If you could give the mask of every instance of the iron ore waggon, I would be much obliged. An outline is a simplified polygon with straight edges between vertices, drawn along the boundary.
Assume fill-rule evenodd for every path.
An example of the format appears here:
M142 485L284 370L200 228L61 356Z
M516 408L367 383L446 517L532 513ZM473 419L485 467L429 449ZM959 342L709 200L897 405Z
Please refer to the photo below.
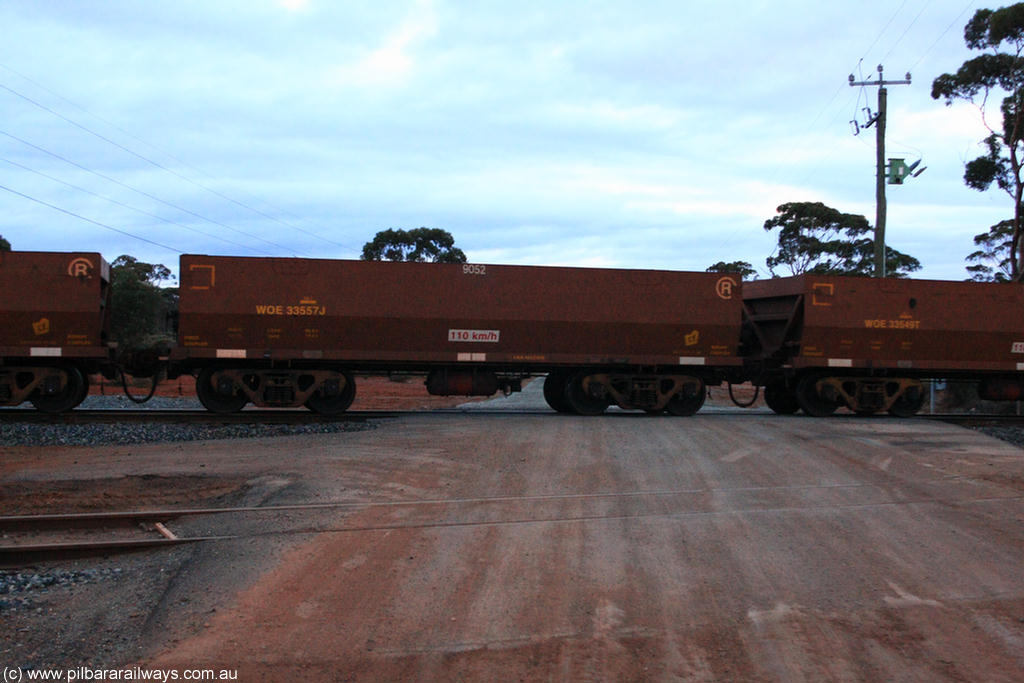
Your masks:
M441 395L487 395L518 390L524 377L545 373L544 395L556 411L598 415L612 404L653 413L692 414L703 405L707 385L737 378L743 364L737 354L742 287L734 278L717 274L664 271L462 264L436 264L184 255L181 259L178 346L171 354L172 373L197 373L197 396L210 411L232 412L251 402L259 406L305 406L322 414L344 411L355 397L355 374L371 372L426 372L428 392Z
M147 349L118 349L109 339L110 268L98 253L0 252L0 406L29 402L48 413L71 410L86 397L90 374L197 375L197 396L210 411L231 412L247 406L304 407L325 414L345 411L354 400L357 375L375 373L423 373L430 394L472 396L517 391L526 377L544 375L544 397L556 411L591 415L612 406L685 416L700 410L708 385L749 380L765 389L765 400L775 412L825 416L842 406L862 415L885 411L902 417L917 412L924 398L923 380L939 378L977 382L981 399L1024 399L1024 289L1018 284L971 283L810 275L741 283L729 275L670 271L459 264L434 264L186 255L181 258L178 340L169 357Z
M804 275L744 283L744 352L748 377L765 388L766 403L778 413L804 412L814 416L828 415L842 405L862 415L885 410L900 417L913 414L921 407L925 394L920 380L930 378L978 380L981 399L1012 400L1024 397L1024 288L1019 284L1008 284Z
M11 252L0 252L0 406L17 405L28 400L39 410L57 413L71 410L84 399L88 391L88 376L109 368L112 351L108 338L109 324L110 268L99 253Z

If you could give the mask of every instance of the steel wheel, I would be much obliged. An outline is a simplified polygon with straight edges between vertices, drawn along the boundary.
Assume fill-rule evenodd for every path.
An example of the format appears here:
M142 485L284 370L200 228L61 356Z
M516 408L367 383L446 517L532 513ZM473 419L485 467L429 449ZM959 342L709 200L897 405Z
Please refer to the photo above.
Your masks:
M797 384L795 397L800 407L805 414L814 417L826 417L832 414L840 406L836 400L829 400L819 394L816 385L820 377L813 374L808 374L801 378Z
M204 368L199 374L196 383L196 391L198 399L207 410L217 413L231 413L240 411L248 402L248 397L237 389L232 394L220 393L214 383L217 372L214 368Z
M794 390L788 387L782 382L775 382L765 386L764 395L765 402L772 411L778 414L791 415L797 412L800 408Z
M65 385L59 393L50 395L34 395L29 400L39 411L53 414L66 412L71 410L83 401L88 391L88 380L77 367L69 365L59 369L66 375Z
M607 396L595 396L585 390L583 382L587 375L581 372L568 381L565 392L565 400L575 414L592 416L602 414L607 409L609 402Z
M918 387L912 387L903 392L888 410L889 413L897 417L912 417L919 411L923 404L925 396L923 391Z
M672 415L681 417L690 416L698 412L705 402L707 392L704 383L701 381L696 391L690 386L686 387L670 399L666 406L667 412Z
M305 403L306 407L316 413L324 415L331 415L343 413L351 406L356 394L356 384L350 374L342 372L338 374L344 378L345 385L338 394L331 396L324 396L319 392L312 394Z
M570 376L569 372L561 371L553 371L545 377L543 388L543 394L546 402L552 409L560 413L571 413L573 410L566 397L566 386Z

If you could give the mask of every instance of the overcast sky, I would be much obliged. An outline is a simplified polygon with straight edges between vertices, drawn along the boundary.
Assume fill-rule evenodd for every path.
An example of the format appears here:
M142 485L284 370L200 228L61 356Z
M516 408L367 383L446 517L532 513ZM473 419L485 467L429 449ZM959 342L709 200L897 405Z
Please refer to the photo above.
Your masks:
M379 229L427 227L446 228L473 262L703 270L716 261L747 260L766 275L765 260L777 241L762 226L785 201L820 201L846 212L875 217L875 129L854 135L853 118L865 123L864 107L876 109L877 88L850 88L847 77L876 78L880 62L889 81L911 73L913 84L889 86L887 156L921 160L928 171L902 186L888 186L888 244L922 260L921 278L962 279L973 236L1012 214L1010 198L996 190L981 194L962 185L963 163L982 152L977 143L988 134L975 107L931 100L931 81L972 56L963 43L963 26L978 8L999 6L961 0L867 0L861 3L648 1L558 2L252 0L228 1L70 1L6 0L0 4L0 233L18 250L99 250L109 261L124 253L177 268L178 252L354 258Z

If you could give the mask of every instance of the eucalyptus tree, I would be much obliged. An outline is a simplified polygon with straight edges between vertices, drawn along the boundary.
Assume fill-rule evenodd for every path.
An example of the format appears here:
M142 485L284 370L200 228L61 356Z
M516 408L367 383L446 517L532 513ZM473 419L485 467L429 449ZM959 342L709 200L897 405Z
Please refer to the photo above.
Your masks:
M1024 2L996 10L979 9L965 27L964 37L967 48L983 53L964 62L955 73L942 74L933 81L931 94L934 99L944 99L948 106L955 101L968 101L978 106L984 123L990 134L981 142L985 152L965 165L964 181L967 186L983 192L994 185L1011 197L1014 209L1008 251L1011 280L1019 281L1024 274L1024 246L1022 242L1022 200L1024 196L1024 180L1021 175L1024 164ZM999 95L999 115L994 122L988 108ZM991 241L1000 243L1001 237L993 232Z
M778 247L765 261L772 277L778 277L777 269L784 266L792 276L805 273L871 276L874 271L874 248L872 227L865 216L845 213L819 202L790 202L777 207L778 215L766 221L764 227L766 231L778 230ZM902 278L922 267L916 258L886 246L886 272L888 277Z

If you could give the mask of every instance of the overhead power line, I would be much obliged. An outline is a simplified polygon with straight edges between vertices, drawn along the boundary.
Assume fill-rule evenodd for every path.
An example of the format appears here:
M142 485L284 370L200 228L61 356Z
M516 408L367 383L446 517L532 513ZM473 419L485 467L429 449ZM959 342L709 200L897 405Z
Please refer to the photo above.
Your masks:
M6 131L0 130L0 135L6 136L27 146L96 176L172 208L236 233L278 248L288 252L295 252L283 245L267 240L212 219L162 199L156 196L127 184L123 182L73 161L63 156L27 141Z
M120 229L98 221L93 220L45 201L10 188L0 184L0 189L73 217L97 226L132 238L179 254L185 253L178 249Z
M926 3L902 33L896 40L880 61L880 63L884 63L889 57L914 25L915 25L929 5Z
M171 220L100 194L73 184L6 158L0 157L1 160L11 165L78 191L150 217L162 222L172 225L239 247L267 255L273 255L269 252L263 251L250 246L228 240L220 236Z
M890 26L906 5L908 0L904 0L894 12L871 44L865 51L860 61L863 61L887 31Z
M20 92L4 84L0 84L0 88L28 102L34 106L99 139L175 177L222 199L286 227L320 240L346 249L350 247L321 236L315 233L286 222L259 209L240 201L170 168L103 135Z
M963 17L975 3L975 0L971 0L957 16L950 23L947 27L920 56L911 67L909 71L913 72L920 63L936 46L954 26L961 22Z

